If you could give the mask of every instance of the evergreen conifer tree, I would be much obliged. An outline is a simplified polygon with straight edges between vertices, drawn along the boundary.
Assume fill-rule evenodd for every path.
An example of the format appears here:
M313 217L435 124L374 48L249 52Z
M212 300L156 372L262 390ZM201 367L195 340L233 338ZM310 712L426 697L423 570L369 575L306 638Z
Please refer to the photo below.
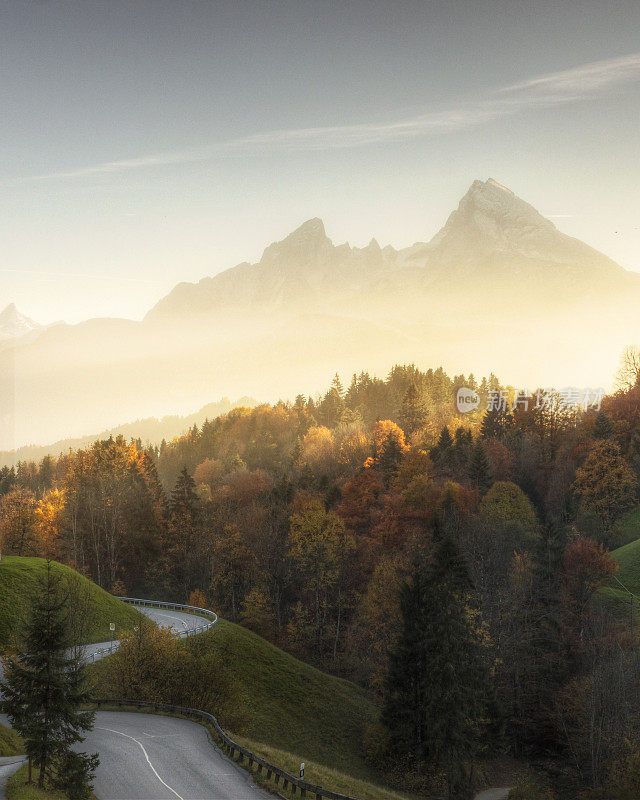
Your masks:
M613 436L614 428L612 420L604 411L600 411L596 417L593 429L593 437L599 439L609 439Z
M425 425L427 417L426 409L416 385L413 381L409 386L402 401L399 414L399 424L407 436L410 436Z
M59 578L48 561L41 585L33 601L22 639L15 652L5 660L5 674L0 686L4 698L3 705L13 728L24 738L26 751L31 762L40 769L38 783L40 787L64 780L65 769L73 745L83 740L82 733L93 728L94 714L80 709L90 700L83 672L70 653L70 629L65 600ZM80 754L85 777L89 778L97 763L97 757ZM91 793L86 785L86 798ZM74 759L77 773L78 760Z
M185 466L180 474L170 498L169 509L168 539L166 551L168 566L173 578L172 586L180 591L180 598L187 597L190 591L201 586L204 580L202 576L205 565L202 561L200 543L202 524L202 515L200 502L196 492L195 482Z
M490 409L486 411L482 420L480 431L482 438L492 438L501 439L504 434L512 430L514 426L514 420L513 415L504 408L500 407Z
M464 561L457 545L446 533L439 542L431 565L415 565L411 581L403 587L401 596L402 632L396 648L391 654L382 721L389 729L391 751L429 769L446 775L449 798L467 790L474 759L480 749L489 695L489 679L474 615L469 610L471 585Z
M431 449L430 454L432 461L437 468L446 474L452 471L454 464L454 452L453 447L454 441L448 428L446 425L442 430L436 446Z
M482 439L478 439L472 450L469 466L469 477L474 486L479 489L482 494L486 493L491 486L492 482L492 471L490 459L484 446Z

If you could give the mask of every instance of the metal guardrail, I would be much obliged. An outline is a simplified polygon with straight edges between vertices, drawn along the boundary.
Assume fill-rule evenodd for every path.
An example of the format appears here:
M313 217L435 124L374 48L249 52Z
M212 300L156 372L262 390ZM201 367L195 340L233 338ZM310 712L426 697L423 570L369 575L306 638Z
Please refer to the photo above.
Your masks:
M218 615L214 612L204 608L188 606L183 604L124 597L116 597L122 602L135 606L172 610L208 618L207 623L196 627L177 632L178 637L183 638L203 633L211 629L218 621ZM115 641L82 658L80 662L89 663L94 663L102 658L115 652L119 646L119 641Z
M282 789L291 788L293 795L299 788L301 797L305 798L308 793L315 796L316 800L356 800L355 798L328 790L305 781L268 762L241 745L237 743L226 734L213 715L196 709L143 701L123 700L110 700L94 700L95 705L99 706L104 705L143 708L151 708L157 711L166 711L201 720L212 726L223 745L224 752L233 759L238 752L240 764L247 757L249 768L256 764L258 774L265 770L267 779L274 778L277 786L282 780Z
M214 612L210 610L198 607L194 607L183 604L124 597L116 597L120 601L131 605L169 610L174 610L198 616L203 616L209 618L209 622L205 625L179 632L178 635L184 637L205 632L211 629L218 622L218 615Z

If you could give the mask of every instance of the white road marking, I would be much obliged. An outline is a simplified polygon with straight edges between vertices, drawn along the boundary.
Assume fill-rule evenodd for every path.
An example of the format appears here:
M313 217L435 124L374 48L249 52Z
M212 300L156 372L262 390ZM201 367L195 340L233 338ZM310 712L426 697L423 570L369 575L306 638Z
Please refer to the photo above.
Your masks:
M161 784L174 794L179 800L185 800L180 795L161 778L150 760L146 750L141 742L133 737L120 731L100 726L95 726L99 729L108 731L123 736L132 740L140 746L151 769Z

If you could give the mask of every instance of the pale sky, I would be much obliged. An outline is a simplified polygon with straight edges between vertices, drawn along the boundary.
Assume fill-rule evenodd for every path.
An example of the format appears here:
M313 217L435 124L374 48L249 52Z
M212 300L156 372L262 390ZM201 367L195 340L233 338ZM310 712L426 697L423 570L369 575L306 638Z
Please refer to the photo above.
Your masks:
M640 268L640 2L518 1L466 2L317 2L170 0L0 1L0 308L11 302L41 323L109 315L139 318L180 280L194 281L245 260L256 261L267 244L283 237L306 219L320 215L331 239L361 246L372 238L401 247L432 237L474 179L496 178L552 219L560 229L591 244L631 270Z

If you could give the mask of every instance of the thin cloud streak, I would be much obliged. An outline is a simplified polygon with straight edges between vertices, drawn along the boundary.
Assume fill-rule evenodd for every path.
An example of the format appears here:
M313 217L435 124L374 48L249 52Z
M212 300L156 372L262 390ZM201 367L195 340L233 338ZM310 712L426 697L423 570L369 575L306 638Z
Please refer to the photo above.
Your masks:
M622 57L590 63L571 69L540 76L504 87L487 94L482 101L462 101L457 107L442 111L425 113L408 119L385 123L372 123L277 130L240 137L203 147L107 162L93 166L18 179L18 183L110 175L151 167L160 167L211 160L215 158L238 155L258 155L276 151L315 151L350 148L416 139L420 137L472 128L534 108L552 107L606 96L608 90L636 83L640 80L640 52Z

